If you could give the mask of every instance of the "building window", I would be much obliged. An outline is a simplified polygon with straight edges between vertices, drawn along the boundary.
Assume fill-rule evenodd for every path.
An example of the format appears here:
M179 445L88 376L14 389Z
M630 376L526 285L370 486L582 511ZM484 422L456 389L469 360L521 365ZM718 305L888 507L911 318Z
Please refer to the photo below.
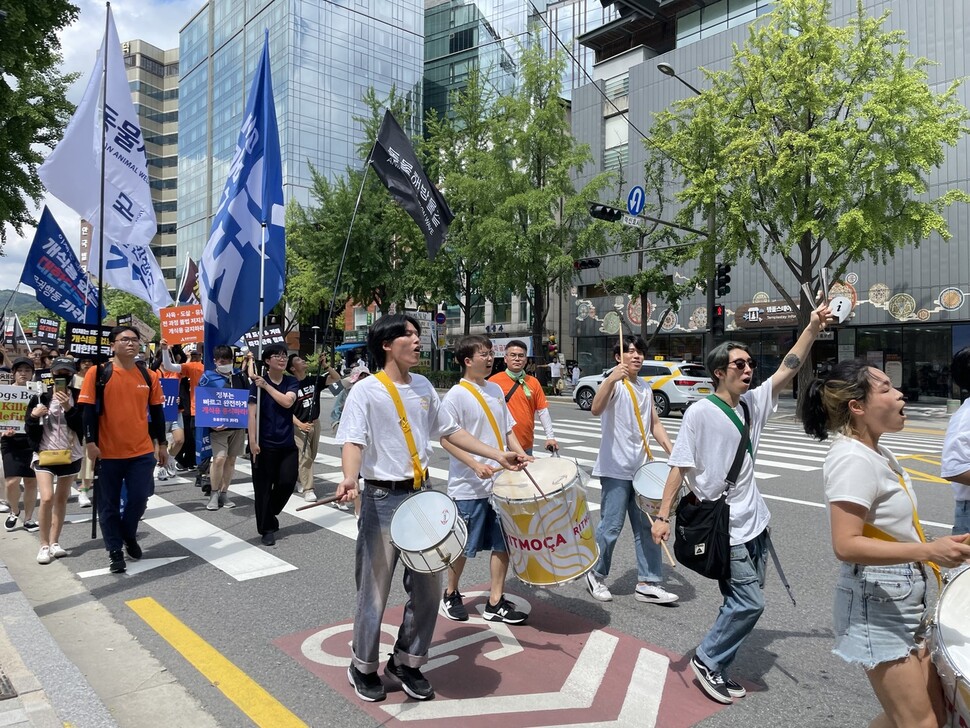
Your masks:
M473 47L475 43L475 28L468 28L451 34L449 37L449 53L455 53L469 49Z
M770 11L774 4L773 0L718 0L698 10L680 16L677 20L677 46L680 47L711 36L733 27L747 23Z
M617 114L605 119L604 128L604 145L603 166L604 170L620 170L626 165L628 157L628 144L629 124L625 114Z
M504 324L512 322L512 302L511 293L509 293L500 300L493 301L493 313L492 322Z

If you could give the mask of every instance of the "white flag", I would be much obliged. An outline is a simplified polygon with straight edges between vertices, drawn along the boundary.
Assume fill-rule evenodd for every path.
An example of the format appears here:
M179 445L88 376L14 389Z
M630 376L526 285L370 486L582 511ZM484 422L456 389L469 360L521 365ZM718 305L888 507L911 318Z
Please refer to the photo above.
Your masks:
M172 305L173 301L168 291L163 275L156 258L148 246L112 243L105 242L104 282L118 289L126 291L151 304L157 317L160 308Z
M137 246L147 246L157 232L157 225L151 197L144 142L130 93L121 47L109 6L105 38L82 100L61 141L38 170L38 174L48 190L93 226L89 270L96 274L98 269L101 193L102 122L104 126L104 246L106 251L110 244ZM105 108L102 115L101 96L103 61L106 57L107 63Z

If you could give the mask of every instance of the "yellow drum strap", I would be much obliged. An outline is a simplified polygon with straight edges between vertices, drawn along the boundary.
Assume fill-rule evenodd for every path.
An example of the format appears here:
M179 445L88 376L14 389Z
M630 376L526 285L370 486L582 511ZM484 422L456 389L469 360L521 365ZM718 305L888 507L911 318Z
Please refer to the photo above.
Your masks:
M628 379L624 378L623 382L627 389L631 397L634 411L648 459L652 461L653 457L649 448L644 425L641 414L639 410L639 403L632 385Z
M921 542L926 543L926 538L917 511L916 506L901 474L894 471L902 488L910 499L913 511L912 514L913 523ZM863 524L863 535L870 538L887 541L899 542L894 536L867 522ZM936 578L939 588L942 588L942 579L940 567L936 563L929 561L924 562L932 569Z
M424 472L403 402L395 386L383 369L375 375L377 380L381 382L387 389L396 408L403 434L410 453L413 467L414 489L419 490L424 480Z
M503 439L496 420L490 408L482 395L474 385L467 381L463 380L459 384L466 389L476 398L483 409L497 441L499 450L504 451Z

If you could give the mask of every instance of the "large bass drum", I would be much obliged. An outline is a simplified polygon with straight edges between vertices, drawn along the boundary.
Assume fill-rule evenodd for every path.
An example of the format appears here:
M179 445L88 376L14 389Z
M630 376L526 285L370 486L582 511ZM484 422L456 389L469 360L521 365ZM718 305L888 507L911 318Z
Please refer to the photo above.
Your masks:
M941 594L936 608L935 621L930 634L931 654L942 682L945 701L951 718L948 725L954 728L970 728L970 567L951 576Z

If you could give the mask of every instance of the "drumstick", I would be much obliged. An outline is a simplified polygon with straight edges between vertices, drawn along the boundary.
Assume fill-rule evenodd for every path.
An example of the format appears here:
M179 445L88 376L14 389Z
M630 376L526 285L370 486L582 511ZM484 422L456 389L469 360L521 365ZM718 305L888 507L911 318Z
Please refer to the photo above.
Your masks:
M673 556L664 540L660 540L660 544L669 561L672 568L676 568L676 563ZM652 527L654 523L654 519L646 511L642 511L647 517Z
M523 465L522 470L526 475L538 491L544 498L547 497L543 490L541 488L538 483L528 471L526 467Z
M295 510L300 511L307 510L307 509L332 503L338 500L340 496L335 495L329 496L312 503L307 504L299 507Z

